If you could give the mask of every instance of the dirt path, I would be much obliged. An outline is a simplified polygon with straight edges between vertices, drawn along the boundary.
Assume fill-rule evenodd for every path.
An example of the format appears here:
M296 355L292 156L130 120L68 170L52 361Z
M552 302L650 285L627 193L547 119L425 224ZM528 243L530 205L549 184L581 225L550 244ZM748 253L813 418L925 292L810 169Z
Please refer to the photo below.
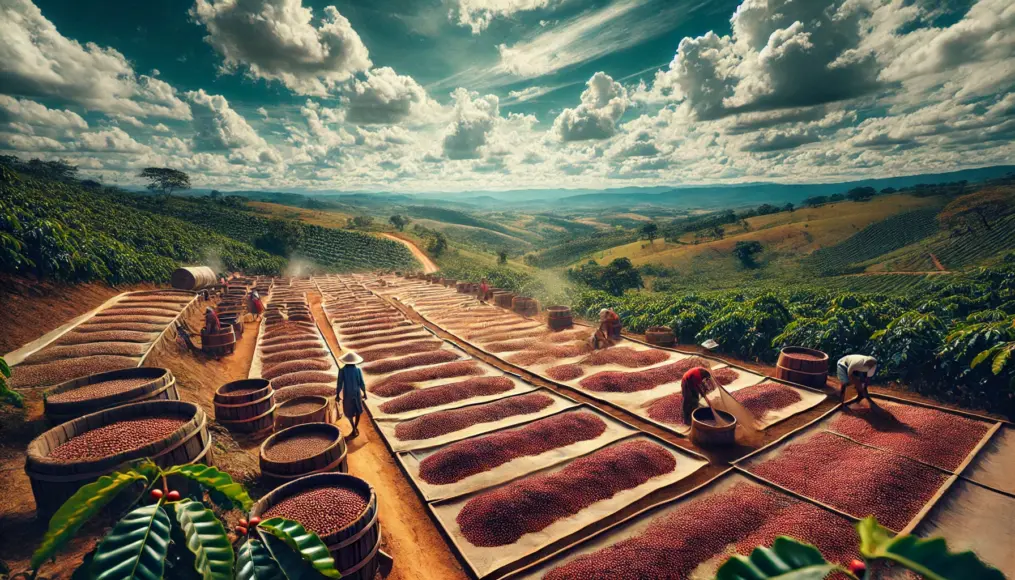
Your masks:
M416 494L372 422L368 413L361 418L358 438L348 440L349 473L367 481L377 490L384 551L393 556L394 562L392 570L385 580L464 580L468 578L429 516L424 503ZM339 356L342 351L335 335L323 312L320 295L315 293L310 296L312 310L325 338L334 353ZM342 418L338 423L344 433L351 431L351 424Z
M929 252L929 256L933 263L936 269L943 272L947 271L943 264L939 260L935 254Z
M397 236L393 234L385 233L380 234L387 238L405 245L419 262L423 265L425 274L433 273L439 270L436 264L412 241Z

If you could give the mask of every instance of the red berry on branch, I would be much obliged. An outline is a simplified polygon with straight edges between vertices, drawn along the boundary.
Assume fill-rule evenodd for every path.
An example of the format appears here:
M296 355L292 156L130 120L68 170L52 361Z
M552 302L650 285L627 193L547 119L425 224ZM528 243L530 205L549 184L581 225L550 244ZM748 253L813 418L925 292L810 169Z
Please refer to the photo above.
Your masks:
M173 491L169 491L166 497L168 501L179 501L181 497L180 493L178 491L172 490Z
M261 522L260 518L255 516L250 518L249 525L251 527L256 527Z
M164 495L162 490L155 488L157 489L152 489L150 492L150 496L152 499L157 501L161 499Z
M862 579L866 571L866 566L864 562L857 559L855 559L850 562L848 566L848 570L854 575Z
M246 536L249 530L245 527L239 526L236 529L236 533L241 536Z
M246 527L248 525L248 521L245 519L243 519L241 518L238 523L238 525L242 527Z

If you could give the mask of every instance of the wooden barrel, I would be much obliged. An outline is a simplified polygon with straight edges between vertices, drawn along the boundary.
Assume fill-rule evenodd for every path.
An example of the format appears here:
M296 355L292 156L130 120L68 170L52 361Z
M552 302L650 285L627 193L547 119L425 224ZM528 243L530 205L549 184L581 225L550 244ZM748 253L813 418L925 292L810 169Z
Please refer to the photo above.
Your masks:
M716 446L731 445L735 443L736 417L722 410L717 411L720 417L728 423L722 427L715 424L715 416L712 409L708 407L699 407L692 412L692 422L690 434L691 441L703 446Z
M538 314L538 304L534 299L520 296L515 296L512 300L512 310L521 315L530 317Z
M652 326L647 329L645 334L646 342L655 346L672 347L675 343L675 334L671 328L663 326Z
M259 454L260 468L263 476L268 477L279 483L292 480L312 474L337 471L344 473L348 471L346 442L339 428L328 423L319 422L295 425L278 431L262 443ZM283 460L279 458L270 458L272 446L304 436L324 437L333 441L330 445L306 458L291 460Z
M827 354L821 351L804 347L790 346L782 349L779 356L777 364L782 367L790 370L801 371L805 373L827 373L828 370L829 358Z
M244 379L223 384L216 392L213 399L216 422L233 431L245 433L259 433L273 428L275 412L274 389L267 379Z
M331 402L328 398L321 396L304 396L294 398L280 405L276 410L275 425L275 430L279 431L297 425L307 423L328 423L330 418Z
M60 384L44 393L44 411L46 418L55 423L62 423L81 416L129 403L151 400L179 400L175 378L169 369L143 367L117 370L82 377ZM132 385L121 383L122 387L110 384L108 389L99 391L101 384L112 381L131 381Z
M236 337L231 326L219 332L210 334L202 330L202 350L207 353L217 355L232 353L235 347Z
M502 308L511 309L513 304L514 294L510 292L506 292L496 295L494 298L495 305Z
M30 479L38 513L42 518L47 518L81 487L136 460L147 457L163 468L201 462L210 463L211 438L207 428L207 416L199 406L193 403L178 401L145 401L111 408L77 418L46 431L28 445L25 471ZM72 438L101 427L125 420L165 416L179 417L187 420L183 425L162 439L135 449L97 459L67 462L57 462L47 457L52 451Z
M381 530L378 520L377 497L371 485L362 479L342 473L323 473L300 478L275 489L256 502L249 515L263 518L265 513L274 505L284 499L303 491L325 487L335 487L353 490L367 498L367 508L357 520L343 529L319 535L322 541L327 545L344 580L373 580L377 571L379 563L377 556L381 541Z
M172 287L176 289L193 291L207 287L216 285L218 280L214 272L211 268L204 266L179 267L172 273L170 282Z
M551 330L558 331L573 327L573 318L570 308L566 306L551 306L547 308L548 317L547 322L548 326Z

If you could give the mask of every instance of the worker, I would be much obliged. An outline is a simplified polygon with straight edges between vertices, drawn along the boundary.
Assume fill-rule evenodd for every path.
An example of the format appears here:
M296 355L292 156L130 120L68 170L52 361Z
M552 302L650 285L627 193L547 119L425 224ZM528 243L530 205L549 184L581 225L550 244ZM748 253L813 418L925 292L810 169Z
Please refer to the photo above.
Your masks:
M263 302L257 290L255 288L250 295L250 310L255 316L255 320L259 320L265 309Z
M868 388L877 369L877 361L874 357L857 354L851 354L840 358L837 364L837 377L841 385L840 402L845 404L845 395L847 386L852 383L856 388L858 395L858 399L867 399L871 404L875 404L869 394Z
M356 366L364 360L353 351L348 351L339 360L343 365L339 372L337 385L336 400L341 399L343 413L349 420L353 430L348 437L352 438L358 436L358 425L363 408L363 402L367 397L362 371Z
M206 308L205 317L205 328L204 330L206 334L214 334L221 331L221 324L219 319L213 308L210 306Z
M701 366L692 368L685 372L681 380L682 408L684 421L687 425L691 425L691 416L693 412L699 405L700 399L704 397L707 403L707 394L712 389L710 384L712 377L710 371L706 368Z
M485 302L487 299L490 291L490 287L486 278L482 278L480 286L480 294L479 299Z
M605 308L600 311L600 328L609 340L619 340L622 326L620 322L620 317L611 309Z
M590 342L591 346L594 350L598 350L606 348L610 346L610 342L605 331L601 328L598 328L590 338Z

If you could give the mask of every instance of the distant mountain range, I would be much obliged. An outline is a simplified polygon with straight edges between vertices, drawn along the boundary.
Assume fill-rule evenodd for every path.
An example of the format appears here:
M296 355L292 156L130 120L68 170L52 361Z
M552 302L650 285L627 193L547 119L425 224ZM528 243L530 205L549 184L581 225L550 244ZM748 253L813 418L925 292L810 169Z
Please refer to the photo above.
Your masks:
M224 194L239 195L256 200L298 205L310 198L337 209L371 208L393 204L449 206L461 209L508 209L549 210L631 208L651 206L688 209L709 209L754 206L764 203L798 203L809 197L843 193L855 187L868 186L879 190L889 187L898 189L923 184L963 181L976 182L1005 176L1015 172L1015 165L1004 165L942 173L859 180L835 183L787 184L768 182L728 185L628 187L598 190L588 189L544 189L466 192L389 193L385 192L313 192L223 191ZM211 190L195 189L185 193L191 195L207 195Z

